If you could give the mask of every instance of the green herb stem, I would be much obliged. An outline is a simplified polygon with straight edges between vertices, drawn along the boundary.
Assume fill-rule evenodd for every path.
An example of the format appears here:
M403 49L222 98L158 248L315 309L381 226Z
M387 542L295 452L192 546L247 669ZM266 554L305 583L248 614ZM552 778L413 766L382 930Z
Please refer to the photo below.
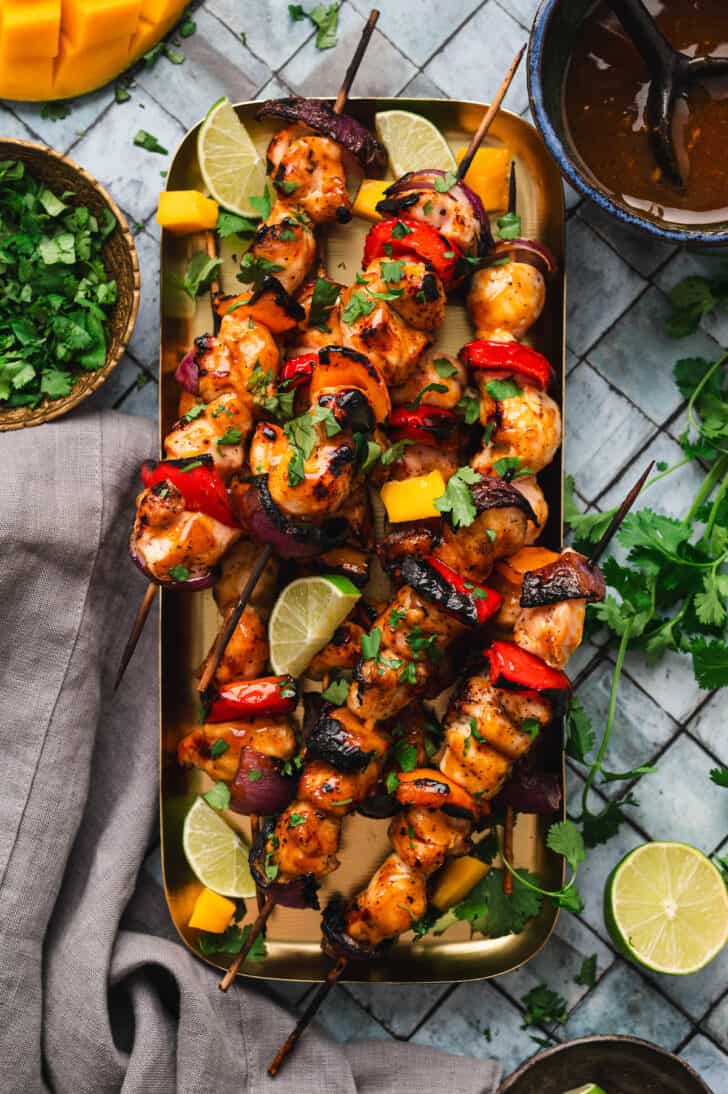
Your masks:
M604 758L608 748L614 725L619 682L631 635L630 628L627 627L621 637L611 684L607 720L604 732L596 758L591 764L588 771L582 794L582 809L584 814L589 813L587 801L589 792L597 772L601 770Z

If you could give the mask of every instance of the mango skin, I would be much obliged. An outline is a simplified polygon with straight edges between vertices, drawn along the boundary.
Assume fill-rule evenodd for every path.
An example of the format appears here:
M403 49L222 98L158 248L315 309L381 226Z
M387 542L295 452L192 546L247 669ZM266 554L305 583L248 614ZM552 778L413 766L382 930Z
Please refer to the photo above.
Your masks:
M187 5L186 0L4 0L0 12L0 99L41 102L69 98L89 92L111 81L130 66L171 30L181 17Z

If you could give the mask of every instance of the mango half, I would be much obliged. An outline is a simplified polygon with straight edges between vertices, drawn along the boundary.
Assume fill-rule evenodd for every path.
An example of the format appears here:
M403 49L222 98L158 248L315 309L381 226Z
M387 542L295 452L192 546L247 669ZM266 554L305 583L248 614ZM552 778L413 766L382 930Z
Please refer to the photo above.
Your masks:
M28 101L45 101L76 96L92 90L110 81L146 52L176 24L186 7L186 0L3 0L0 10L0 98Z

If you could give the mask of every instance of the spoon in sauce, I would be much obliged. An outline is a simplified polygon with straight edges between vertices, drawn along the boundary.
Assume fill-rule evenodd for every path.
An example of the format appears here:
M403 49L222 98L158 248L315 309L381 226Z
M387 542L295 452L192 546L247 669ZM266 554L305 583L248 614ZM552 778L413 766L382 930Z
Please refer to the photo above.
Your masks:
M678 146L674 125L676 101L695 83L712 77L728 75L728 57L692 57L674 48L666 38L641 0L607 0L608 5L617 17L648 67L651 79L645 110L645 117L654 154L659 165L668 177L680 187L683 183L687 168L685 153Z

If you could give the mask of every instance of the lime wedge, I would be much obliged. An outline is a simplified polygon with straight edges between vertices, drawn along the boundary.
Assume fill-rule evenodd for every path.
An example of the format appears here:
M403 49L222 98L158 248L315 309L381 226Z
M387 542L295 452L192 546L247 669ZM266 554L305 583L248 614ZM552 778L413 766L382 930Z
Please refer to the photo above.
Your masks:
M672 842L651 842L643 845L626 855L611 873L606 885L604 911L606 924L615 944L622 954L640 965L657 972L676 975L685 975L701 969L719 953L728 939L728 891L718 870L702 852L684 843Z
M337 627L345 620L362 594L348 578L332 575L307 577L295 580L281 591L271 614L268 633L270 650L270 662L275 673L299 676L318 652L330 641Z
M255 885L251 876L248 863L248 849L238 834L199 796L193 804L185 819L183 831L183 849L189 865L203 885L221 895L233 898L249 898L255 895Z
M250 197L262 195L266 181L265 161L259 155L247 131L227 98L222 98L211 107L198 132L197 150L199 166L205 185L214 199L227 209L241 215L256 217L260 215L250 203Z
M577 1088L574 1088L568 1091L564 1092L564 1094L607 1094L602 1087L593 1083L587 1083Z
M429 168L447 171L455 170L456 162L452 152L444 137L434 124L421 115L401 110L391 110L377 113L375 117L375 127L377 135L387 152L391 168L396 178L407 172Z

